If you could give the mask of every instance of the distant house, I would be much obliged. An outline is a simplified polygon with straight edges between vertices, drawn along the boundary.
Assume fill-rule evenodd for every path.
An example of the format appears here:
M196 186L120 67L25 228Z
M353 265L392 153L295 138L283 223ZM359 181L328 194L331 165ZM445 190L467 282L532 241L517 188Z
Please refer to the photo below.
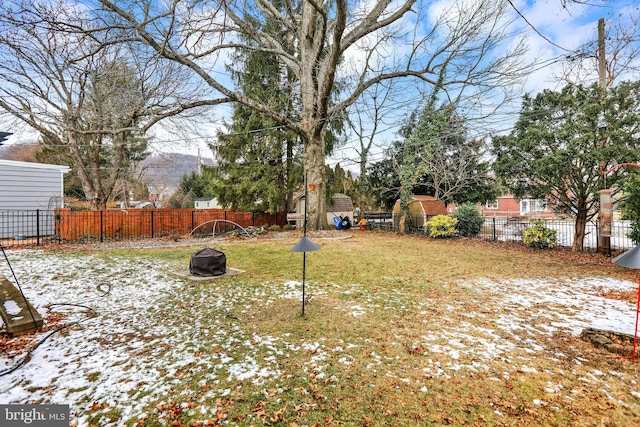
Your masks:
M354 206L351 197L342 193L334 193L327 202L326 207L328 225L330 226L334 225L334 217L340 217L344 218L348 217L352 225L354 225ZM290 222L294 222L298 228L302 228L303 224L305 205L305 198L303 193L300 193L297 197L296 209L295 213L291 213L287 215L287 220Z
M412 195L408 203L408 208L410 216L407 220L406 225L410 227L422 227L429 218L436 215L447 215L447 210L442 200L437 199L432 196L420 195ZM393 226L399 226L401 217L400 206L400 200L397 200L392 211Z
M204 198L199 198L194 201L194 205L195 209L218 209L222 207L218 204L216 197L206 197Z
M553 218L557 216L553 211L553 207L544 199L535 199L529 198L517 199L512 195L504 195L499 197L494 201L489 202L479 207L484 216L494 217L508 217L523 216L535 218Z
M0 160L0 238L13 237L17 235L29 236L54 234L53 209L63 207L63 178L70 168L66 166L5 160ZM16 219L20 211L24 216L24 211L31 211L38 216L38 220L28 221L20 221ZM40 229L37 229L39 223Z

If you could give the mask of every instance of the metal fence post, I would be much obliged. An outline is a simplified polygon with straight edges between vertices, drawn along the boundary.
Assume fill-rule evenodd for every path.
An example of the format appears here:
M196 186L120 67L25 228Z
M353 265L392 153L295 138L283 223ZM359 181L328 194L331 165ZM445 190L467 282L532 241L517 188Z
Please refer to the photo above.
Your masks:
M36 209L36 232L37 244L39 247L40 243L40 209Z
M496 231L496 220L495 215L492 219L493 231L492 229L493 235L493 241L495 241L497 240Z

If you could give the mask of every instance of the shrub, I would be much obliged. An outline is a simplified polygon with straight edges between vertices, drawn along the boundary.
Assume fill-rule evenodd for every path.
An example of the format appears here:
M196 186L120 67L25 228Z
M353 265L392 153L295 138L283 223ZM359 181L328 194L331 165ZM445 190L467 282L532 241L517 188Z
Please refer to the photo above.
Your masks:
M278 225L272 225L268 227L269 232L270 231L277 232L281 231L281 227Z
M424 225L428 230L429 236L435 238L446 238L454 236L456 233L456 229L457 219L444 215L437 215L427 221Z
M529 246L536 249L551 248L555 246L557 242L557 231L546 227L545 228L544 221L539 219L535 219L530 222L531 226L524 231L524 243Z
M283 231L289 231L294 230L297 228L293 225L291 224L287 224L283 226Z
M454 218L458 220L456 227L460 235L467 237L474 237L478 235L481 230L484 223L484 219L476 207L476 206L471 203L463 203L452 216Z

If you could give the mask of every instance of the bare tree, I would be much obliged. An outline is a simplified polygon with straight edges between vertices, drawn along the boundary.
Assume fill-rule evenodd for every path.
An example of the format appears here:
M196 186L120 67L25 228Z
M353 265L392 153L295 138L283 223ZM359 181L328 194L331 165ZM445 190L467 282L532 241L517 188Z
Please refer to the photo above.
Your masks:
M0 81L0 109L4 110L3 117L12 117L15 123L22 123L39 132L44 143L62 150L68 158L81 183L86 197L93 209L104 209L121 175L122 169L130 154L132 137L141 135L155 123L202 104L201 100L194 100L184 96L184 76L171 61L161 61L153 51L131 50L131 46L110 44L111 32L97 32L91 19L82 8L75 9L67 2L4 1L0 17Z
M359 198L358 205L361 211L364 212L366 203L366 196L370 189L367 172L370 156L374 148L380 148L381 143L376 141L392 128L396 126L398 119L398 113L402 114L408 101L396 99L397 93L393 91L393 80L373 86L364 93L358 101L347 109L347 122L356 140L357 146L354 148L358 156L357 163L359 167L359 179L358 186Z
M415 90L419 85L440 85L444 94L464 88L484 94L486 100L496 95L496 89L504 89L504 96L529 65L522 59L524 43L516 40L511 49L503 49L503 43L515 41L505 16L505 2L491 0L473 2L455 1L443 8L415 0L382 0L371 3L348 2L344 0L304 0L276 3L263 0L247 1L175 1L163 3L152 0L126 1L97 0L111 15L103 16L104 22L111 27L117 24L131 29L130 37L152 47L161 55L189 68L219 94L218 102L239 102L258 111L299 134L304 142L304 165L309 181L316 189L308 195L309 228L326 228L325 136L328 124L373 86L389 80L412 79ZM300 92L299 114L295 121L272 108L268 103L237 90L225 75L218 73L229 49L247 49L260 50L274 54L296 79ZM267 20L278 24L295 41L285 46L263 29ZM447 68L446 78L439 80L442 68Z
M630 7L624 10L620 10L618 15L605 20L605 34L603 42L605 46L605 87L612 87L617 81L626 79L635 80L640 69L640 9ZM579 50L573 54L568 56L568 60L564 62L562 71L557 79L570 84L578 84L587 81L598 81L599 60L598 53L598 29L594 27L593 38L585 42Z

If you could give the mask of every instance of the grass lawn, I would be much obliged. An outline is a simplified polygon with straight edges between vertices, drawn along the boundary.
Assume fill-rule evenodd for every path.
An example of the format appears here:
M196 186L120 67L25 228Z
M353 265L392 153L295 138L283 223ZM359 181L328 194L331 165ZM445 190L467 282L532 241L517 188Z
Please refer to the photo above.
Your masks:
M583 327L606 324L628 330L635 323L635 272L611 265L610 259L561 251L533 251L523 247L466 240L438 241L417 237L354 231L352 239L314 239L322 250L307 254L307 315L301 316L302 255L289 252L298 239L226 242L212 245L227 255L227 266L247 271L241 275L194 282L172 273L188 268L189 257L197 248L19 251L9 253L16 272L24 277L33 303L52 322L84 320L46 340L23 367L0 378L0 403L70 403L76 426L135 426L282 425L286 426L529 425L631 426L640 423L640 362L617 357L578 338ZM7 338L1 355L7 368L25 354ZM75 306L47 306L62 301L82 302L99 313L94 319ZM36 342L46 334L41 334L24 339Z

